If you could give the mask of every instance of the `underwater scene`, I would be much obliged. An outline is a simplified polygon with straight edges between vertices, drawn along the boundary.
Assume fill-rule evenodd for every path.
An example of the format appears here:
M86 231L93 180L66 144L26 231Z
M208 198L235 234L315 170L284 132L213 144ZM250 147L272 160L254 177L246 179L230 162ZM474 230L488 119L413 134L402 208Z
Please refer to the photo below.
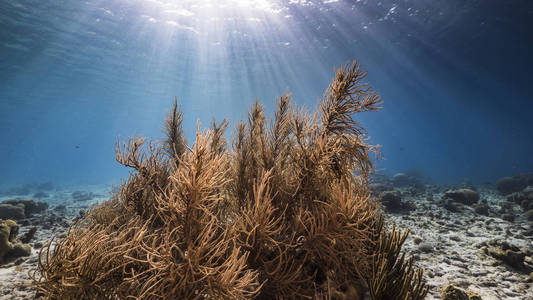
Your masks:
M472 300L533 299L533 0L123 0L0 0L0 219L0 299L213 299Z

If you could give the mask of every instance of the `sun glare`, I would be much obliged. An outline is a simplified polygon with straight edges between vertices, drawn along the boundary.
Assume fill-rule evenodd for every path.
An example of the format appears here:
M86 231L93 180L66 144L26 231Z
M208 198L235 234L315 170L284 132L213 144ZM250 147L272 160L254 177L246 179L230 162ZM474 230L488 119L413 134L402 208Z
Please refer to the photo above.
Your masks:
M173 9L191 12L193 10L216 9L227 10L251 10L278 13L283 9L282 5L276 1L266 0L191 0L185 0L181 1L171 0L145 0L145 1L163 9Z

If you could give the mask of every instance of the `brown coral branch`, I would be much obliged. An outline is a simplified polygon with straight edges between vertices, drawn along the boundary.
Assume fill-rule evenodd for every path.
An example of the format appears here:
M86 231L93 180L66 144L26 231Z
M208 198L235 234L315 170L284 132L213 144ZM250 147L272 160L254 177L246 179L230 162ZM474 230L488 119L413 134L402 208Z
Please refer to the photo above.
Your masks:
M316 111L312 114L293 104L288 93L277 99L277 109L272 119L265 118L263 107L256 101L248 115L247 121L237 123L230 150L224 136L228 121L212 122L209 131L197 130L195 143L188 147L182 129L183 115L175 100L164 124L166 139L161 143L149 143L146 139L134 136L116 145L116 160L132 170L129 179L116 189L110 200L90 210L86 217L73 225L66 237L47 244L40 253L39 272L33 274L35 285L49 299L336 299L362 298L367 290L374 299L421 299L428 293L420 271L415 271L412 260L399 253L406 236L393 228L392 233L385 230L378 208L370 195L367 182L374 165L369 154L378 152L368 141L365 131L353 118L356 113L378 110L382 99L363 82L366 73L355 63L337 70Z

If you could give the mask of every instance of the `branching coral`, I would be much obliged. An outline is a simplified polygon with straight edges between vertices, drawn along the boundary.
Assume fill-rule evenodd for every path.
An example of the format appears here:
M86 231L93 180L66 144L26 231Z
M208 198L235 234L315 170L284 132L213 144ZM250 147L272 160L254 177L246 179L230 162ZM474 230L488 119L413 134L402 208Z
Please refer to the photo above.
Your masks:
M363 82L366 73L355 63L337 70L316 111L310 114L291 103L289 93L277 99L277 111L272 119L265 118L263 107L257 101L249 112L247 122L238 122L230 150L223 135L229 122L214 123L205 131L197 130L196 140L191 147L186 144L181 127L183 116L176 101L165 122L166 139L159 143L147 143L145 139L133 137L122 144L117 143L117 162L134 169L131 175L107 202L95 208L82 220L73 226L66 237L48 245L40 254L39 270L34 276L35 285L49 298L92 299L251 299L358 299L368 292L373 299L422 299L427 292L420 272L413 271L412 262L399 255L405 236L395 230L388 232L384 227L377 205L371 197L366 183L373 168L370 155L379 151L367 144L365 130L352 118L355 113L378 110L382 99Z

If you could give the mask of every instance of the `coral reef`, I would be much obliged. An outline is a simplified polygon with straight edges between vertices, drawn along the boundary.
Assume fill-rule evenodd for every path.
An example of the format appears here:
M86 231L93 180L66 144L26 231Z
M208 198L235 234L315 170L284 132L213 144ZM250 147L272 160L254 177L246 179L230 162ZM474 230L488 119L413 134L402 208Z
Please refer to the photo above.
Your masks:
M12 220L6 220L4 221L0 219L0 264L4 264L14 260L22 256L29 256L31 252L31 248L29 245L20 243L17 237L18 231L18 226L16 222Z
M460 189L456 190L451 190L447 191L443 194L442 199L444 201L451 201L456 202L467 205L471 205L476 204L479 200L480 198L479 193L473 190L469 189Z
M49 205L45 202L38 201L36 202L32 199L10 199L2 202L2 204L10 205L15 206L19 206L23 208L25 217L29 217L33 214L35 213L39 213L47 209Z
M473 204L472 206L477 214L488 216L489 214L489 209L490 209L487 203L475 203L477 204Z
M31 217L32 214L36 213L40 213L48 208L48 204L40 201L36 202L32 199L9 199L0 203L0 219L13 219L18 220Z
M516 192L510 193L512 194L507 195L507 201L512 203L513 202L520 205L524 212L525 217L529 221L533 221L533 186L526 186L523 190Z
M500 193L504 195L507 195L512 193L521 191L529 185L533 185L533 174L521 174L510 177L504 177L497 181L497 188Z
M467 292L451 284L447 285L442 288L441 295L443 300L481 300L481 297L475 293L471 292Z
M402 201L402 196L399 190L388 190L380 193L379 195L379 199L382 205L384 205L385 209L390 212L406 212L414 209L414 205L407 201Z
M362 81L367 74L355 63L337 70L316 111L311 114L291 103L290 94L279 97L274 118L266 120L261 104L256 102L249 113L247 122L238 122L230 149L223 135L229 122L212 123L209 130L197 131L195 143L188 147L181 128L183 116L176 101L165 122L167 138L163 143L148 143L145 138L133 137L117 145L117 162L134 170L129 179L116 189L111 199L92 209L72 227L64 238L49 242L40 252L38 272L33 274L34 284L46 298L53 299L289 299L362 299L365 294L376 300L394 299L413 300L423 299L429 290L422 280L422 271L413 269L413 259L407 259L400 251L408 233L386 229L377 203L370 195L368 179L373 169L370 154L378 153L378 149L367 144L365 130L352 118L355 113L378 110L382 99Z
M24 211L25 209L23 204L18 205L6 204L2 203L1 205L0 203L0 219L12 219L17 220L24 219L25 215Z
M510 244L505 241L495 240L491 240L487 242L487 246L483 248L483 252L504 263L509 266L521 271L527 270L531 271L531 267L525 264L524 259L528 253L525 252L521 249L514 245Z

